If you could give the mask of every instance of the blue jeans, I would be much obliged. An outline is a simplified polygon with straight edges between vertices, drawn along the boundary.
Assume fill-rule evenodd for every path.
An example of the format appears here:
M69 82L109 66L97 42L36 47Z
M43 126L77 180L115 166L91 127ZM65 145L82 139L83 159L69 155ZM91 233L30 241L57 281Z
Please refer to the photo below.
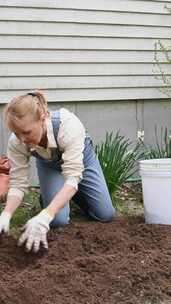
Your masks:
M72 199L85 213L87 215L96 220L103 222L108 222L112 220L115 214L115 209L113 206L103 174L102 170L93 148L92 143L90 138L87 138L85 147L84 152L84 166L83 177L78 186L78 190ZM57 192L61 189L64 184L64 179L62 175L61 170L56 165L56 163L50 162L38 158L36 160L41 192L43 208L47 207L50 203ZM70 211L69 202L66 202L66 204L59 212L55 217L51 223L51 226L55 227L64 226L68 224L70 219Z

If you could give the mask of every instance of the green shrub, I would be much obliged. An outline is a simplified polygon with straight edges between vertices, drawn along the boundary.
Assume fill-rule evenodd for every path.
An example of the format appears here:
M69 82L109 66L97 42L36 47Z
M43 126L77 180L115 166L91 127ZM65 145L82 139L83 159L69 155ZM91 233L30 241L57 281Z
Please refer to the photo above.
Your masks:
M126 181L136 173L137 169L137 160L142 159L141 154L139 151L139 146L137 145L134 149L130 150L131 142L123 136L121 136L118 131L115 135L107 132L105 140L96 146L95 150L100 162L104 175L109 191L110 195L113 195L117 189L121 187Z

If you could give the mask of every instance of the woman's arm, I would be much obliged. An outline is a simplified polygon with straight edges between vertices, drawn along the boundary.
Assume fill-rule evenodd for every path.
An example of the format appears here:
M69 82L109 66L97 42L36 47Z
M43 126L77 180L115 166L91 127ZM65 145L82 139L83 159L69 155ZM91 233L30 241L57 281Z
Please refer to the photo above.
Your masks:
M13 214L18 207L22 202L22 198L18 196L12 195L11 195L7 197L7 200L6 205L3 211L4 212L8 212L11 216L11 218Z
M17 208L22 202L24 194L24 192L27 192L28 186L29 185L28 180L28 169L29 153L26 149L24 145L21 144L14 134L12 134L9 139L8 143L7 154L10 161L11 166L10 173L10 187L8 192L7 197L6 205L3 211L3 212L7 213L11 218Z
M29 164L30 152L24 144L22 144L14 134L11 134L10 138L9 138L7 150L7 155L10 161L11 166L10 173L10 187L8 192L8 196L14 196L21 197L22 200L24 196L24 194L28 191L29 183L29 177L28 179L29 173L28 174L29 168Z

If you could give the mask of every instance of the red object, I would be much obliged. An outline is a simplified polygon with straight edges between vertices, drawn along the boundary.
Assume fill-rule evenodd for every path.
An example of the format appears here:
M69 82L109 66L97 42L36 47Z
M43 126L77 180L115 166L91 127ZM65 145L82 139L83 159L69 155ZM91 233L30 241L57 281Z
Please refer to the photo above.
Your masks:
M6 196L4 195L8 192L9 186L9 181L10 177L9 176L10 166L10 162L8 158L4 155L1 155L0 158L0 198Z
M1 173L8 174L9 174L10 166L10 162L8 158L4 155L1 155L0 158L0 175Z

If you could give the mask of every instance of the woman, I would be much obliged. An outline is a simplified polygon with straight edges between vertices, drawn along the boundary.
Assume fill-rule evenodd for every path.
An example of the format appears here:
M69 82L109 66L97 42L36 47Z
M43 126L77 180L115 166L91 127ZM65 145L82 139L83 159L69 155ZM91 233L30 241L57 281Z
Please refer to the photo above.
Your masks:
M111 221L115 213L99 162L93 149L91 137L86 134L83 124L80 121L74 114L63 108L58 111L50 112L48 111L46 99L41 92L37 91L34 93L30 93L13 98L11 102L5 107L4 115L6 124L9 129L12 133L9 139L8 146L8 156L11 162L10 179L10 187L5 208L0 217L0 232L8 232L9 228L10 220L17 207L21 204L24 194L27 190L29 185L28 180L28 171L29 159L32 154L36 158L36 162L39 178L42 201L41 205L42 211L27 222L18 243L19 246L25 244L27 252L33 249L36 253L42 244L44 248L48 249L47 234L49 227L56 227L63 226L69 223L69 202L71 198L75 201L86 214L96 220L103 222Z

